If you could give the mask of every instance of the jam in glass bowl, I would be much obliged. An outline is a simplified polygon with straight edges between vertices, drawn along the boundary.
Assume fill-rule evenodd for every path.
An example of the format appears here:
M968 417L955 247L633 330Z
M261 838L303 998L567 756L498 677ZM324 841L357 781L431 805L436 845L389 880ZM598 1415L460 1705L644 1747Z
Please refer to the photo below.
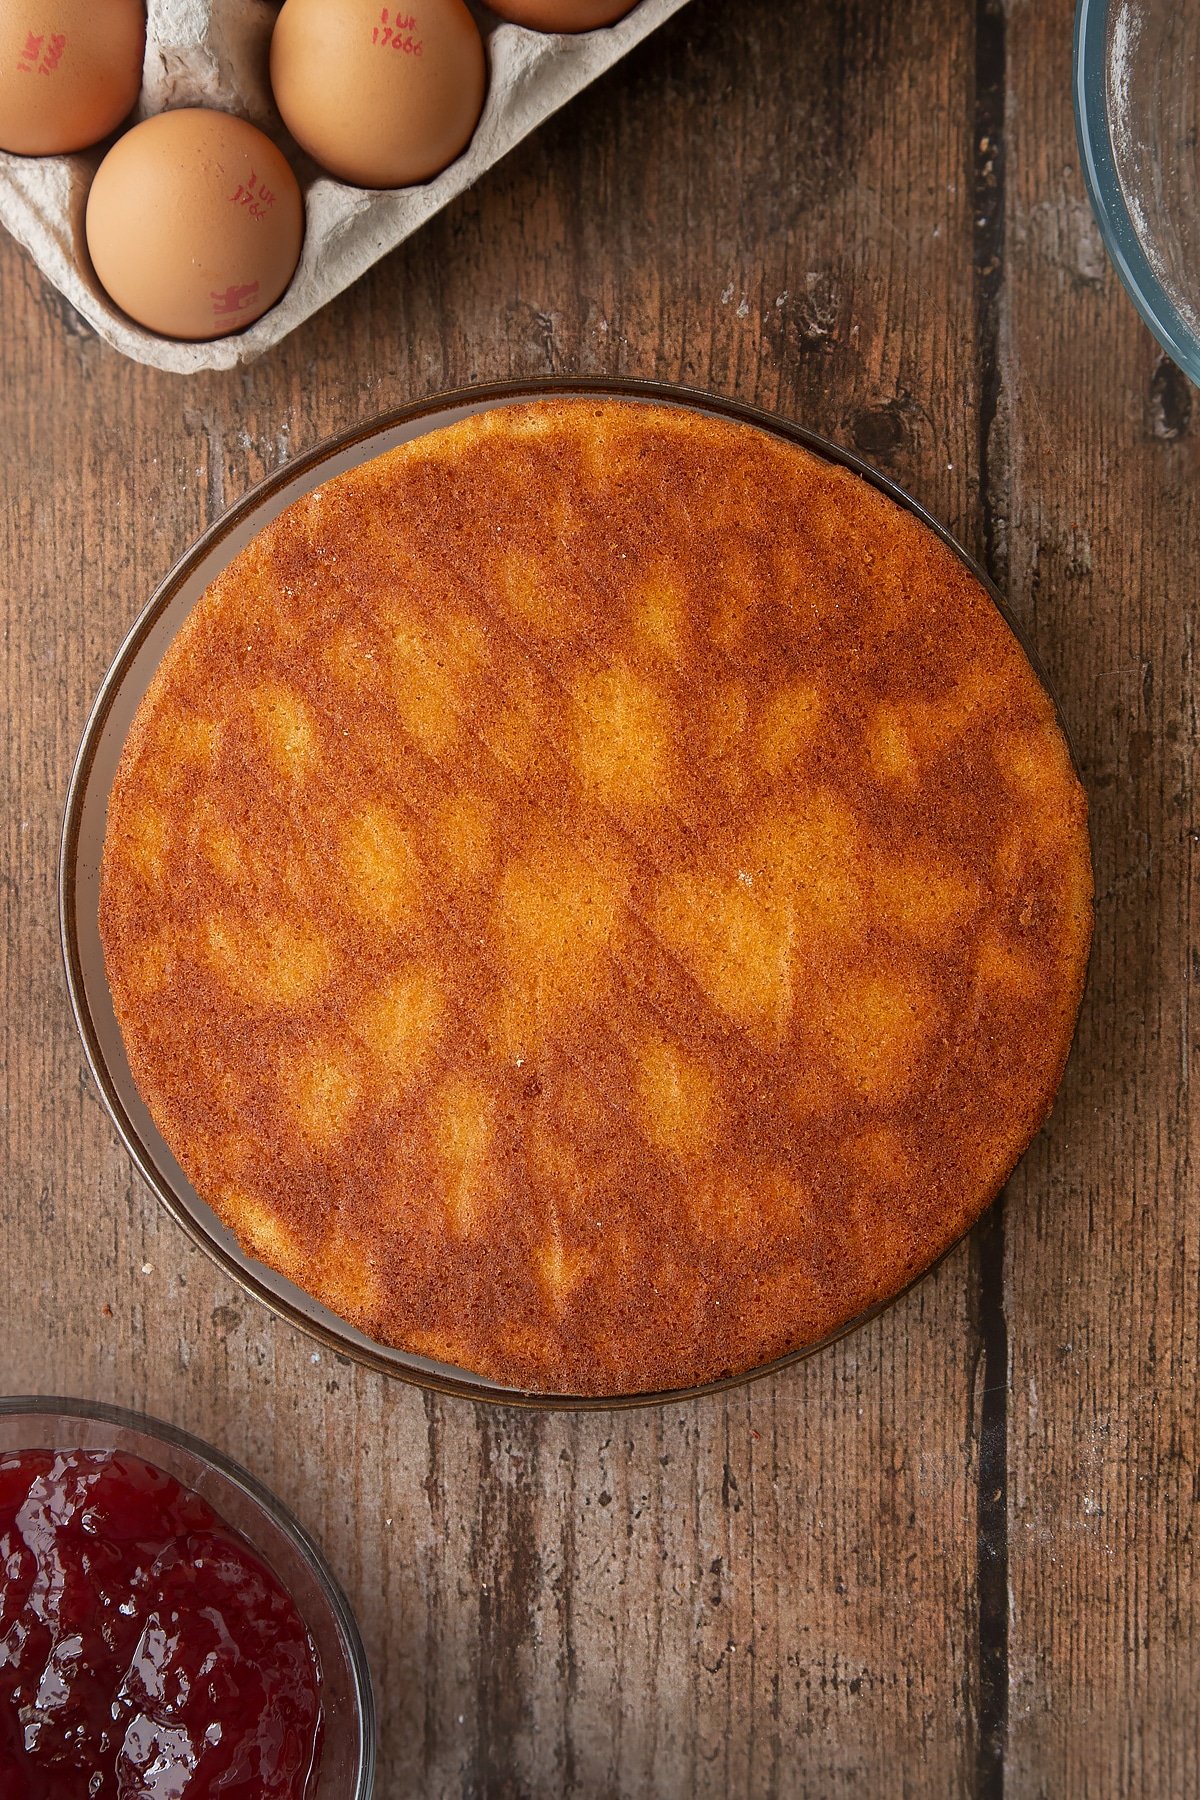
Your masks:
M61 1399L0 1399L0 1791L7 1800L284 1800L367 1800L372 1784L374 1725L369 1671L353 1617L320 1553L281 1505L249 1476L208 1447L169 1426L112 1408Z

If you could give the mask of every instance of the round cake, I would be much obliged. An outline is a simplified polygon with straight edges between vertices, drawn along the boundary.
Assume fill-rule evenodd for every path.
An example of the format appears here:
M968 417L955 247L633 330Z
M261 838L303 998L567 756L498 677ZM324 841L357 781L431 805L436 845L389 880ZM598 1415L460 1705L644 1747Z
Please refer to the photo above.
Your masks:
M313 490L265 529L206 591L167 653L131 727L109 801L100 918L108 978L133 1077L159 1129L198 1192L250 1251L375 1339L524 1390L593 1396L670 1389L745 1371L821 1338L896 1292L951 1245L996 1194L1053 1103L1074 1028L1090 942L1092 889L1084 797L1048 696L987 592L936 535L867 481L763 430L684 406L568 396L493 407L431 432Z

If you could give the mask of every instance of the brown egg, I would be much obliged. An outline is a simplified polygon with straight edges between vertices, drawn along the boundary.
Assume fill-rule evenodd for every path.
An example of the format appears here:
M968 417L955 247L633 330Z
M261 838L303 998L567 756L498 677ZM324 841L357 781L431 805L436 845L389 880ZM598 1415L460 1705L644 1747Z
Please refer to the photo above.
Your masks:
M583 32L612 24L632 9L635 0L487 0L492 10L506 20L541 31L561 33Z
M101 140L118 126L135 104L141 83L146 18L141 0L5 0L0 5L0 149L30 155L47 155L77 151Z
M196 340L217 338L239 330L265 312L284 292L296 268L303 235L303 202L295 176L281 152L260 130L242 119L208 109L181 109L151 117L121 137L104 158L94 178L87 203L86 236L96 274L113 301L134 319L163 336Z
M486 82L485 56L479 31L463 0L412 0L406 5L380 5L378 0L287 0L274 26L270 58L271 83L280 113L298 143L328 172L348 183L375 188L405 187L430 179L462 152L473 133L483 107Z

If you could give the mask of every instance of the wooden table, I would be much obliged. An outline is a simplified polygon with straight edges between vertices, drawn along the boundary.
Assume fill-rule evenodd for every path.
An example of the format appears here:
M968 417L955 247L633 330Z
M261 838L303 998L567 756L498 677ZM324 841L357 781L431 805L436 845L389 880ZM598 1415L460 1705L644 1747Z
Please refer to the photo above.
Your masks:
M99 1396L164 1415L217 1442L276 1488L325 1546L361 1617L382 1702L382 1800L419 1796L1022 1796L1190 1795L1200 1792L1197 1377L1200 1220L1192 1158L1197 807L1193 629L1200 487L1192 389L1159 355L1107 263L1083 193L1070 112L1070 3L893 0L699 0L359 285L245 373L182 379L127 364L95 339L10 241L0 242L0 550L9 744L3 791L5 1155L0 1201L0 1388ZM757 402L852 445L910 489L986 561L1041 654L1070 722L1094 810L1098 932L1079 1040L1055 1114L987 1221L927 1282L873 1325L799 1368L718 1399L625 1414L534 1416L423 1395L317 1350L216 1273L136 1179L85 1074L61 976L54 893L61 797L89 701L123 633L177 553L266 470L335 432L407 400L465 381L551 371L660 376Z

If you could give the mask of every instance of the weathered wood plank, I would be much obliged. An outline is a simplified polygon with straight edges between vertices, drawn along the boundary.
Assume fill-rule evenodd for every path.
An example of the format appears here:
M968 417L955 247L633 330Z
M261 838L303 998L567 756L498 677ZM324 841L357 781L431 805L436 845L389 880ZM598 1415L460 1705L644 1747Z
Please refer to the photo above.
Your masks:
M1192 390L1160 357L1106 261L1082 191L1068 105L1070 5L1012 4L1009 16L1007 258L1003 337L1004 390L996 440L1011 500L1004 527L1010 591L1041 648L1073 729L1092 804L1097 882L1097 938L1083 1023L1051 1137L1041 1140L1009 1192L1004 1301L1010 1337L1010 1791L1023 1795L1181 1794L1200 1790L1200 1570L1197 1566L1197 1297L1200 1292L1200 1226L1191 1150L1197 1120L1188 1082L1197 1036L1189 997L1195 973L1196 718L1192 640L1200 527L1200 443L1190 425Z

